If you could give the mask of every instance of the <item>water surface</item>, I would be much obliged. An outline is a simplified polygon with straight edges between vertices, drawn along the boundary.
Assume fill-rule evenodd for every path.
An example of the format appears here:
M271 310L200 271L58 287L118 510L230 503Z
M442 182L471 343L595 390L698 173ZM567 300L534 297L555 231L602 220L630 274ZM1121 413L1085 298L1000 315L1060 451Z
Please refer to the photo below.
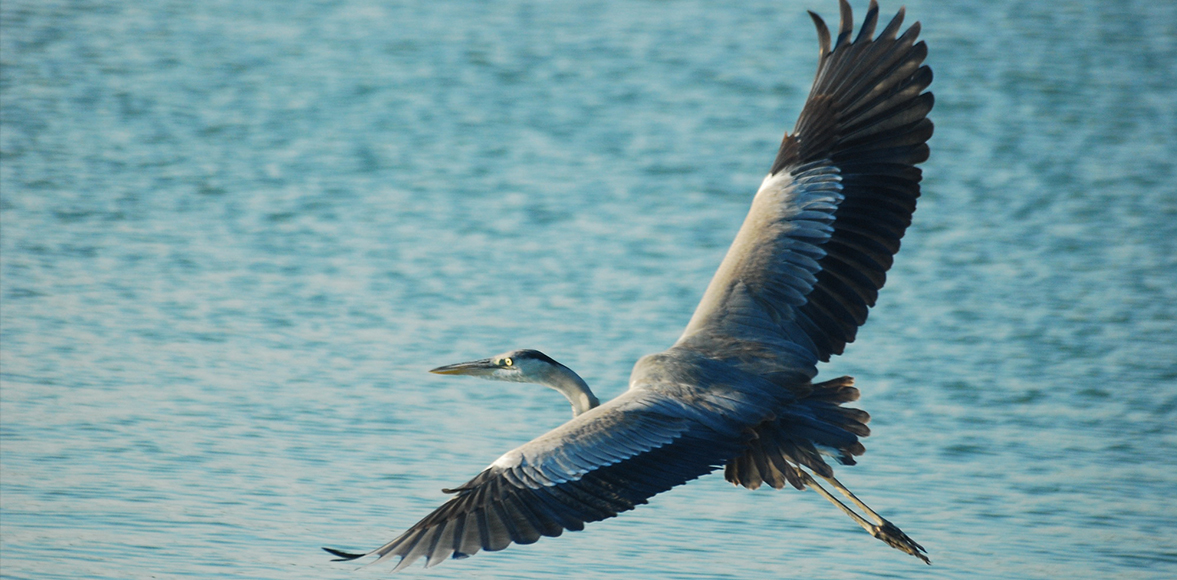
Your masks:
M0 573L10 578L352 578L384 575L328 562L319 545L365 550L391 538L445 499L438 489L463 482L504 451L566 420L567 403L545 388L428 376L427 368L520 347L539 348L583 374L605 399L622 392L633 361L676 340L739 224L785 128L791 127L812 79L817 44L805 8L835 18L834 2L498 2L341 2L3 2L0 42L0 469ZM714 475L663 495L634 512L559 538L404 575L437 578L1163 578L1177 575L1177 389L1177 107L1177 9L1165 2L913 2L906 6L931 47L937 122L920 208L871 320L824 376L856 375L875 428L860 466L839 470L841 479L930 550L931 568L867 536L814 493L736 490Z

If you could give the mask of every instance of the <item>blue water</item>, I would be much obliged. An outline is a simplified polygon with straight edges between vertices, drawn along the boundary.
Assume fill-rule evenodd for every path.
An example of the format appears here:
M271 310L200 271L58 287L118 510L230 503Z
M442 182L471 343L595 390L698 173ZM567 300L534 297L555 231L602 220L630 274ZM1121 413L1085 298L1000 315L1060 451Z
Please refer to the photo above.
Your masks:
M836 18L833 0L726 3L693 1L499 2L56 2L16 0L0 3L0 570L5 578L372 578L388 571L329 562L319 545L364 550L386 541L444 500L439 488L461 483L504 451L566 420L568 405L549 389L430 376L428 368L521 347L539 348L583 374L604 399L622 392L633 361L674 342L717 265L812 80L817 45L805 8ZM909 15L922 21L936 78L936 131L919 210L877 307L855 343L822 376L856 375L874 430L860 465L838 471L843 481L929 549L931 568L872 539L814 493L736 490L715 475L659 496L646 507L566 536L403 575L432 578L1169 578L1177 576L1177 54L1177 5L1167 2L909 2Z

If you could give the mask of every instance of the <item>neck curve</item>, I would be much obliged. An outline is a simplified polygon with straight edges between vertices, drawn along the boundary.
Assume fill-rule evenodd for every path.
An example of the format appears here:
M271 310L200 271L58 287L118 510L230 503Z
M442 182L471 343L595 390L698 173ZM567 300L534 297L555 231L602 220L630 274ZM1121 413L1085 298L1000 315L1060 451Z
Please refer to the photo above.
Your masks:
M599 405L599 401L585 381L574 372L561 364L551 366L549 371L538 382L543 385L558 391L568 399L572 407L573 417L577 416Z

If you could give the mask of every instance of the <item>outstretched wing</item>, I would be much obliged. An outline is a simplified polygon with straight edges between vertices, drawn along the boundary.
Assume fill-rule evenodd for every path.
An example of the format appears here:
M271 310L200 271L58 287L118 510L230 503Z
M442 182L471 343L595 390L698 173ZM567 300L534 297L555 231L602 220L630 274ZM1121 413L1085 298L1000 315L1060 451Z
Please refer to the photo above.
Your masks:
M733 426L730 430L715 424L716 419L701 421L692 417L700 412L653 391L635 389L502 456L472 480L449 492L457 495L386 545L366 554L353 554L331 549L326 550L346 561L375 553L378 562L400 555L395 572L424 557L429 568L449 558L463 558L483 550L502 550L512 543L531 544L542 536L557 537L565 530L582 530L585 523L606 519L645 503L649 497L715 470L740 451L746 436Z
M920 190L921 171L914 165L926 161L933 124L926 117L933 105L933 94L924 91L932 81L932 71L922 63L928 50L923 42L914 42L920 29L918 21L897 37L905 13L902 9L877 37L873 38L879 9L873 0L860 32L852 41L853 21L850 5L841 0L841 24L834 46L824 21L811 12L820 40L819 64L814 84L793 133L785 136L770 172L757 193L747 217L678 344L701 350L721 338L779 343L782 339L804 347L821 361L840 353L866 319L911 219Z

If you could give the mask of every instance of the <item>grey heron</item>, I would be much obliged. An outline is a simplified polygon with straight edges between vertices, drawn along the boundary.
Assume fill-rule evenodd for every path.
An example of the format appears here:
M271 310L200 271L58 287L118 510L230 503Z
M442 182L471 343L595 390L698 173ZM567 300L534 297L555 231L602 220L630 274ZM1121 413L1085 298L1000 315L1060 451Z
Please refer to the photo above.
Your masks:
M933 95L926 91L932 80L918 21L901 33L903 9L875 36L879 7L872 1L859 33L853 37L853 15L846 0L840 0L840 26L835 40L821 18L810 11L819 39L819 62L815 81L792 134L787 133L742 225L681 337L667 350L640 358L632 371L628 390L602 405L576 373L536 350L519 350L480 360L440 367L431 372L537 383L559 390L572 404L574 417L565 424L505 454L465 484L445 491L455 496L384 546L362 555L324 548L344 561L374 553L378 562L400 556L395 572L424 557L427 565L556 536L634 508L655 495L723 467L727 481L753 490L761 486L811 488L837 506L874 537L929 564L924 548L875 512L838 481L826 457L851 466L865 450L859 439L869 435L867 412L841 405L859 398L850 376L816 383L817 365L844 351L874 304L914 211L922 174L916 165L928 159ZM817 480L824 480L847 501L827 491Z

